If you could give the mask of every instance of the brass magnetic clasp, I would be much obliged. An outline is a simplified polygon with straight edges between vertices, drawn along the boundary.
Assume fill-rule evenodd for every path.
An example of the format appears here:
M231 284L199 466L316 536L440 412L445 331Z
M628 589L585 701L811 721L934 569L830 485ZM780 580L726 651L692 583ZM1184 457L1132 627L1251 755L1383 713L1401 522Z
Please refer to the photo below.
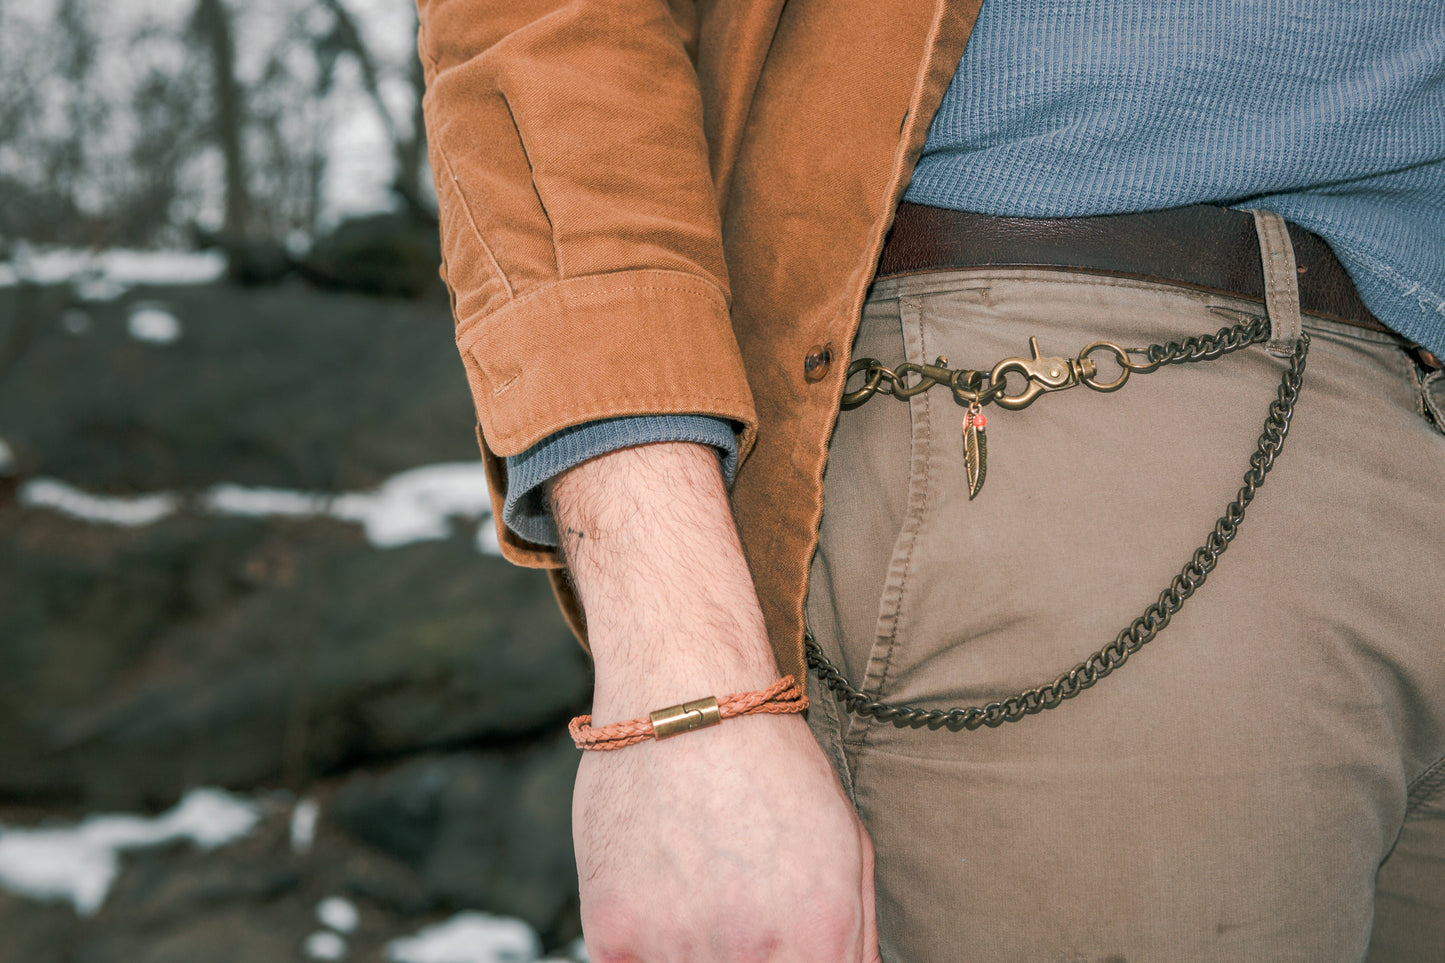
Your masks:
M722 719L718 701L714 696L657 710L651 713L649 718L653 728L654 737L659 740L721 723Z
M1037 339L1033 336L1029 339L1032 358L1017 357L1005 359L997 363L989 374L991 384L1001 385L1009 373L1022 373L1029 380L1019 394L1011 395L999 392L993 402L1006 409L1019 410L1028 406L1042 393L1067 389L1093 377L1097 371L1095 363L1088 358L1043 357Z

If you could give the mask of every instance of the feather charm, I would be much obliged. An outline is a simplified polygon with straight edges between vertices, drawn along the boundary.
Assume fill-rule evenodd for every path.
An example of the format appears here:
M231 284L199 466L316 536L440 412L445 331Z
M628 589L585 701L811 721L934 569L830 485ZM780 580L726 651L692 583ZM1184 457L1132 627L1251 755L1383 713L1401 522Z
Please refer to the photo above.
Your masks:
M983 414L979 405L975 403L968 408L963 420L963 448L970 500L974 499L980 492L986 477L987 463L986 418Z

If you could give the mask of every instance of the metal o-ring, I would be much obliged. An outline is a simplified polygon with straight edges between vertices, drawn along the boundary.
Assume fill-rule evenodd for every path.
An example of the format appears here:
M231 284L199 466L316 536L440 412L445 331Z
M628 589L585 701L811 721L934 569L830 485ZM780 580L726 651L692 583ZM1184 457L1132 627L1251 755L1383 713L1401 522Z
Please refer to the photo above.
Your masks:
M1131 373L1136 370L1154 370L1149 366L1141 366L1131 361L1126 350L1113 342L1105 341L1094 341L1081 350L1078 356L1081 360L1086 359L1095 351L1106 350L1112 353L1121 368L1121 373L1114 381L1102 382L1094 374L1081 379L1082 383L1094 390L1102 392L1111 392L1119 389L1127 382Z
M845 392L841 399L842 407L849 408L860 405L879 390L885 376L892 378L893 373L874 359L863 358L853 361L849 366L846 378L849 379L859 371L868 371L864 384L853 392Z

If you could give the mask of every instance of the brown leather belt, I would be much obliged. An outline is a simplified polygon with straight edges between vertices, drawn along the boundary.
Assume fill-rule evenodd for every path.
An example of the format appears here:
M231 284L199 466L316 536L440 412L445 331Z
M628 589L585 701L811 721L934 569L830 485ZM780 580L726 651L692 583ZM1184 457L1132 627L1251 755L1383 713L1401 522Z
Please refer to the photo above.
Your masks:
M948 210L904 202L900 207L880 259L877 278L935 271L990 266L1056 269L1160 281L1264 303L1264 277L1254 220L1250 213L1202 205L1135 214L1059 219L1009 218ZM1288 230L1296 252L1302 312L1377 331L1389 331L1365 307L1347 273L1322 239L1291 223Z

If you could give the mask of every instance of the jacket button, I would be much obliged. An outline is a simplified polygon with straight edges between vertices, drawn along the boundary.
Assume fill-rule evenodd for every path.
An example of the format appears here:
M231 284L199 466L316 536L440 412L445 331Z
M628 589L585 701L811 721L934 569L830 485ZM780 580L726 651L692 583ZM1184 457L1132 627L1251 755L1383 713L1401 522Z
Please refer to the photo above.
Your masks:
M817 382L826 376L830 368L832 360L831 345L816 345L809 349L804 359L804 375L806 380L810 382Z

